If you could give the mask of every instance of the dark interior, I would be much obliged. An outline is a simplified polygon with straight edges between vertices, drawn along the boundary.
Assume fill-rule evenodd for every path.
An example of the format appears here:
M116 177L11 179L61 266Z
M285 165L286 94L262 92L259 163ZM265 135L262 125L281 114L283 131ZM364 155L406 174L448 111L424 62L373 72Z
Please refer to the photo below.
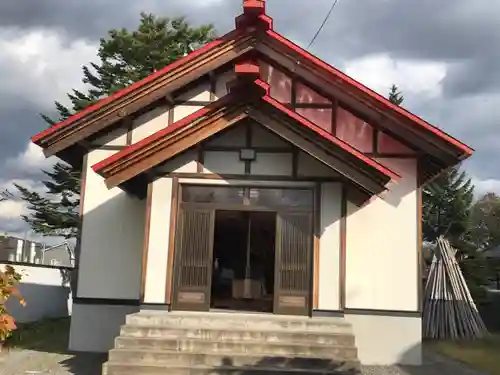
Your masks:
M263 312L273 312L275 254L276 213L272 212L216 211L214 245L211 308Z

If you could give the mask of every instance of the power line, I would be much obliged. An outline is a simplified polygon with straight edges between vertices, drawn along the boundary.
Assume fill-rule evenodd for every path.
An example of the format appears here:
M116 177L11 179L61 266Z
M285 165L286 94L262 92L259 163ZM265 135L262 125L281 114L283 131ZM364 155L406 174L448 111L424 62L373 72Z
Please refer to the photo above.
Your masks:
M334 0L334 1L331 7L324 20L320 26L318 30L312 39L307 48L308 49L310 48L317 38L326 24L332 13L334 9L338 2L338 0Z

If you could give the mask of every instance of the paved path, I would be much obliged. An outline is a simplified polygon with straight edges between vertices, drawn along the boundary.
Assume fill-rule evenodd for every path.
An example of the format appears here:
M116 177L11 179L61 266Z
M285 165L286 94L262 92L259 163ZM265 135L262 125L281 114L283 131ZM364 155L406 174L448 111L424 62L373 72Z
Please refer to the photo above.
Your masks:
M79 354L75 355L69 354L49 353L25 350L0 353L0 375L101 375L101 364L106 360L106 355L96 354ZM487 375L470 369L459 363L437 355L432 353L426 353L424 365L417 367L373 367L367 366L362 369L362 375Z

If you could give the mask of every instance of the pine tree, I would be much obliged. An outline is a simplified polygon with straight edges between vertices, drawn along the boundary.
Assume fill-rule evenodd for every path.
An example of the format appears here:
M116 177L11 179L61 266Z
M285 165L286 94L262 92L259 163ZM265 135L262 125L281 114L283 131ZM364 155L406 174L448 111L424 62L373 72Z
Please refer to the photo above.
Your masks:
M388 100L397 105L401 105L404 100L404 97L395 84L393 84L390 89Z
M212 24L193 28L182 18L170 19L142 13L138 30L115 29L109 30L107 38L101 38L98 53L100 61L83 67L83 82L89 86L88 92L73 90L67 95L71 103L71 109L58 102L54 102L59 118L55 120L45 115L40 115L51 126L105 97L149 75L212 40L216 36ZM73 238L78 235L79 217L80 172L62 163L56 163L50 171L43 171L46 178L42 182L47 190L46 194L40 194L20 185L15 185L17 195L27 203L30 213L23 218L35 232L48 236L61 235L67 238ZM12 194L5 192L2 197L8 197Z
M463 170L456 166L443 173L430 183L425 186L423 190L423 228L422 226L424 240L433 242L441 235L446 236L457 248L463 248L465 237L469 227L469 219L474 197L474 186L471 180Z

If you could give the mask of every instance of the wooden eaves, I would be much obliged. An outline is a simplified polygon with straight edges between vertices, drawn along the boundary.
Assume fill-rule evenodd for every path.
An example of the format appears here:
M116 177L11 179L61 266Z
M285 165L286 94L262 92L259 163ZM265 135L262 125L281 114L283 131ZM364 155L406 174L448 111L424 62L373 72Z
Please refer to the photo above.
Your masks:
M104 177L109 188L121 185L125 186L135 179L151 180L155 174L147 175L155 167L205 140L219 132L250 118L322 162L342 175L346 181L372 196L385 190L388 182L392 180L398 180L400 176L309 121L286 107L269 96L269 86L258 78L252 81L241 80L232 89L228 95L185 118L92 166L94 171Z
M385 98L314 56L274 31L272 19L265 13L264 1L253 0L244 1L244 13L236 18L236 29L140 81L104 99L33 137L32 141L42 147L46 156L56 155L74 165L74 154L85 152L85 140L92 135L131 116L143 108L155 102L167 99L171 93L219 67L232 63L244 56L263 56L279 63L282 67L299 75L312 86L316 87L350 106L362 106L364 111L370 119L412 143L425 155L420 163L423 167L423 181L431 178L444 169L472 155L473 149L399 106L395 105Z

